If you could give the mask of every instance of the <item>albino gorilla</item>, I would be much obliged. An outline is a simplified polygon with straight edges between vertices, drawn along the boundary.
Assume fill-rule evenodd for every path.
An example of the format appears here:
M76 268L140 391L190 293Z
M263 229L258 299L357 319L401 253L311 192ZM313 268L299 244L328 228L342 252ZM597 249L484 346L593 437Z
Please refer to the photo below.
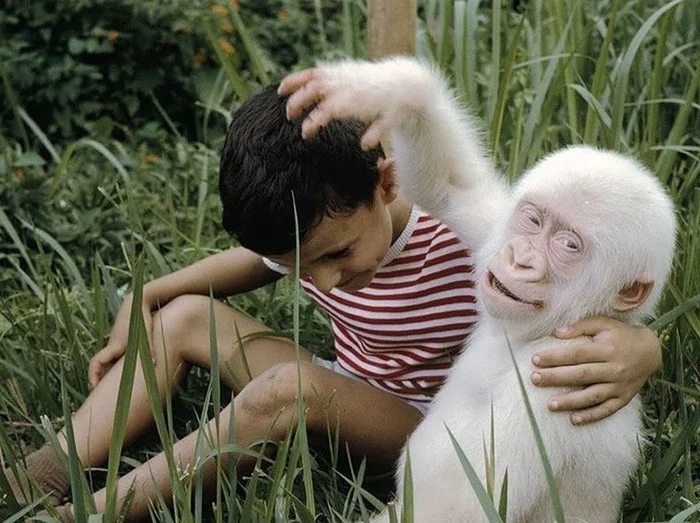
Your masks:
M450 430L485 484L484 442L489 440L493 407L496 493L507 471L507 520L511 523L541 523L555 520L546 480L509 351L509 342L519 369L529 370L532 354L544 348L575 344L576 340L563 341L550 336L555 328L569 325L586 316L600 314L635 323L651 313L671 266L675 237L674 207L657 179L634 159L586 147L574 147L549 155L527 173L512 190L496 172L481 144L474 122L460 110L440 74L410 58L394 58L375 63L345 61L293 74L281 82L280 93L289 94L288 117L299 118L303 109L317 103L303 122L304 135L311 135L333 118L354 117L370 124L361 142L364 148L374 147L386 134L390 137L401 187L407 196L450 225L476 253L482 320L421 424L410 437L397 470L398 493L402 492L406 453L410 453L414 494L414 516L416 522L485 522L485 516L461 466L446 427ZM545 407L553 391L536 387L525 384L555 476L567 521L616 522L625 486L635 468L640 444L640 402L638 397L619 412L597 423L575 428L565 413L552 413ZM386 512L374 521L389 522Z

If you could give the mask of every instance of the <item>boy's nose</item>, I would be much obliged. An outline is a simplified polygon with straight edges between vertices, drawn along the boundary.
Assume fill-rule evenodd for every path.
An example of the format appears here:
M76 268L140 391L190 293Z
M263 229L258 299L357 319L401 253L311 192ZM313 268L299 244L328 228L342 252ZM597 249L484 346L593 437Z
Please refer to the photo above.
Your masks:
M311 274L311 278L315 287L322 293L329 293L340 281L341 277L341 273L340 271L324 269L316 269Z

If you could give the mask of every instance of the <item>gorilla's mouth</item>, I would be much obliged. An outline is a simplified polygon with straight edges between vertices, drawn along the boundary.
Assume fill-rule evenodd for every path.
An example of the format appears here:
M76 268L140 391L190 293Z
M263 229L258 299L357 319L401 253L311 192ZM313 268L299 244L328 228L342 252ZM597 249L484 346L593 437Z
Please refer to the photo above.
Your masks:
M531 301L527 301L522 299L514 294L499 281L492 272L489 271L490 283L493 289L494 289L505 296L515 301L529 305L531 305L538 309L543 307L544 303L539 300Z
M493 288L502 294L516 301L523 303L529 303L515 295L508 289L491 273L491 284Z

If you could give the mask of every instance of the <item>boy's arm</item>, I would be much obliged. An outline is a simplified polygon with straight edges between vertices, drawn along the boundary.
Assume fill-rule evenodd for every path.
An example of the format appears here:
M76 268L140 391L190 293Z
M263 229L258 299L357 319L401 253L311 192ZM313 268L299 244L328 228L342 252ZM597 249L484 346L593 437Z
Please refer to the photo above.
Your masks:
M287 116L292 119L301 117L305 109L315 105L302 124L302 134L312 136L333 119L354 118L369 124L360 144L365 149L375 147L382 138L390 138L401 190L406 196L449 225L465 239L470 248L475 249L487 240L507 198L507 188L482 144L475 121L460 109L441 74L433 68L409 57L394 57L377 62L347 61L321 64L315 68L288 75L280 84L279 94L288 95Z
M550 399L549 409L560 411L572 411L570 418L573 424L582 424L597 421L613 414L626 405L641 389L650 376L660 368L662 363L660 343L655 333L646 327L629 325L607 317L593 317L579 321L570 328L558 330L555 336L565 339L586 336L592 337L592 341L586 344L540 352L532 357L536 367L531 378L536 385L543 386L583 387L584 388Z
M189 294L209 295L210 290L216 298L240 293L255 289L279 279L282 275L267 267L260 256L246 249L237 247L209 256L191 265L147 283L143 289L142 313L146 324L146 331L150 338L152 324L151 315L153 311L179 296ZM127 341L133 295L129 294L124 300L116 316L107 344L91 359L88 372L88 378L91 385L95 386L109 369L125 353Z
M192 294L209 295L210 287L214 297L223 297L241 293L258 288L279 279L282 275L273 271L265 265L261 256L241 247L237 247L211 255L193 264L161 277L146 284L143 291L144 302L149 304L151 310L164 305L179 295Z

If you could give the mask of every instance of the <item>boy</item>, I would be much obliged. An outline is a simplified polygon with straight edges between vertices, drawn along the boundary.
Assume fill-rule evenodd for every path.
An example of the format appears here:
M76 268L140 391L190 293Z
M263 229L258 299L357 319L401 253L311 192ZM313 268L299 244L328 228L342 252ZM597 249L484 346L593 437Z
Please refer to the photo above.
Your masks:
M363 125L350 121L334 122L313 139L302 139L299 123L286 120L284 99L270 86L244 104L234 116L222 154L220 181L224 226L243 246L214 255L144 286L143 310L162 397L178 388L192 365L209 367L209 287L218 298L258 288L292 272L295 264L295 208L298 218L300 270L304 288L332 318L337 362L322 361L302 347L299 352L302 393L307 407L306 424L311 442L327 440L327 420L338 421L341 442L357 457L366 457L375 470L391 470L407 436L422 417L429 400L443 380L452 358L461 348L476 319L470 256L451 231L444 225L411 204L398 193L392 163L378 148L365 152L360 147ZM269 328L216 300L214 304L221 378L234 392L235 434L229 436L227 421L220 423L219 441L233 440L244 447L264 438L280 441L295 423L298 370L294 343L278 337L251 337L241 346L236 341ZM581 392L558 398L559 410L578 410L582 421L592 421L610 412L609 401L628 402L658 365L660 353L656 337L647 329L635 329L607 319L591 319L572 329L571 335L590 334L598 337L578 351L542 353L536 380L541 385L591 385ZM118 313L107 345L90 361L89 378L94 389L72 418L78 454L85 468L103 464L107 459L117 393L125 353L131 300L129 296ZM163 453L120 478L119 499L135 488L127 519L132 522L148 516L148 503L159 491L167 499L172 486ZM27 457L27 470L56 504L68 493L68 479L48 446ZM141 368L136 373L127 428L127 445L153 424ZM197 433L176 442L173 452L183 469L192 466ZM214 460L202 464L206 489L216 480ZM236 456L235 464L243 473L254 463L249 456ZM58 508L65 521L73 520L69 504ZM98 510L104 510L105 492L94 494ZM221 412L222 420L229 420L231 405ZM58 436L65 451L65 435ZM215 433L213 420L208 428Z

